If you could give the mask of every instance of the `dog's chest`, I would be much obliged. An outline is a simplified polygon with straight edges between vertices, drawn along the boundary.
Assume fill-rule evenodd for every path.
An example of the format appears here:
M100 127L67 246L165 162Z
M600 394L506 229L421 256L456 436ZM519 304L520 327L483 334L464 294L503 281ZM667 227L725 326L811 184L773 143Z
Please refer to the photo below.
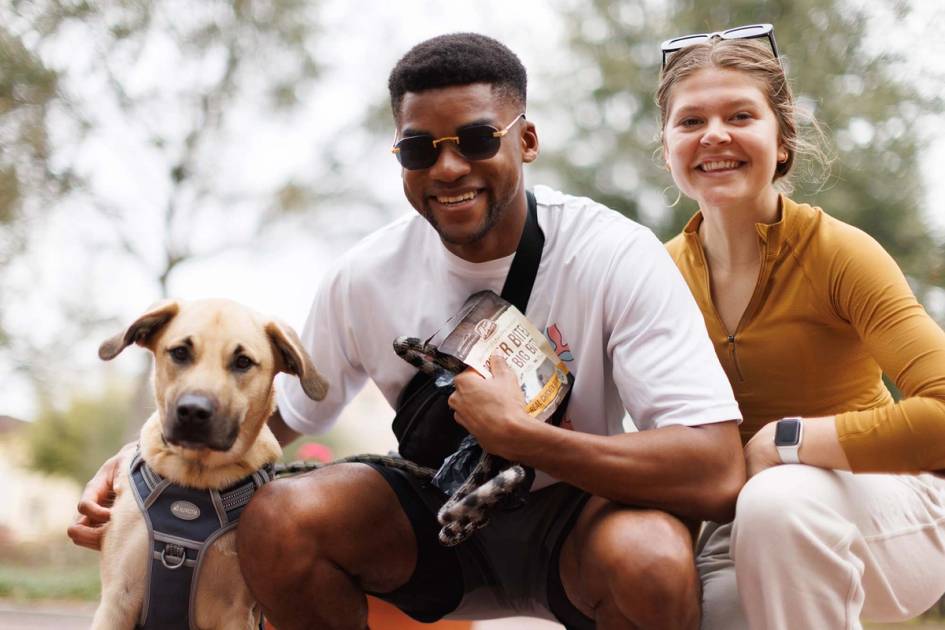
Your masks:
M261 470L224 491L193 489L173 484L157 475L138 455L132 462L129 470L130 486L146 523L149 534L147 594L140 617L142 629L173 627L244 627L244 620L233 620L234 624L219 625L220 615L252 615L252 601L241 579L235 549L235 528L240 514L257 488L271 479L271 470ZM246 606L235 606L238 601Z

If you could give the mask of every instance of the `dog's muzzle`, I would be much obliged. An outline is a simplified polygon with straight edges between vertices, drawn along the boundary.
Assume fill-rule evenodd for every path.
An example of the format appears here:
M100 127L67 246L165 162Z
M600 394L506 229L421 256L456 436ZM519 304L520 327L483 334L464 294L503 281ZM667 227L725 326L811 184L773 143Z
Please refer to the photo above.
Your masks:
M220 416L217 402L210 396L204 394L188 392L181 395L171 407L168 414L170 421L165 437L169 443L186 448L208 448L212 450L226 451L232 446L238 434L238 424Z

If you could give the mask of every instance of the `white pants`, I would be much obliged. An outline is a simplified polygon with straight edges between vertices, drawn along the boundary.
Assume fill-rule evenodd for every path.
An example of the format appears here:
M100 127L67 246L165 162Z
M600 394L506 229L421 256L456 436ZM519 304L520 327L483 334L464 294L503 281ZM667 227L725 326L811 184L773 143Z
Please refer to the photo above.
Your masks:
M783 465L771 468L750 479L739 495L734 524L707 524L700 538L697 561L703 584L703 630L860 630L860 619L887 622L909 619L929 609L945 592L945 479L928 474L917 475L855 474L800 465Z

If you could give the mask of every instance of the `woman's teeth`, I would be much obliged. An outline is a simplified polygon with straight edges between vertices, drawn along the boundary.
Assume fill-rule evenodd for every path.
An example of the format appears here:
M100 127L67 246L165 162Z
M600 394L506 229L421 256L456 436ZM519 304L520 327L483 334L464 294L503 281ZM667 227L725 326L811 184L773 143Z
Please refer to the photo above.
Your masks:
M727 169L732 169L736 168L741 164L737 161L731 160L727 160L723 161L719 161L707 162L700 165L700 169L706 172Z

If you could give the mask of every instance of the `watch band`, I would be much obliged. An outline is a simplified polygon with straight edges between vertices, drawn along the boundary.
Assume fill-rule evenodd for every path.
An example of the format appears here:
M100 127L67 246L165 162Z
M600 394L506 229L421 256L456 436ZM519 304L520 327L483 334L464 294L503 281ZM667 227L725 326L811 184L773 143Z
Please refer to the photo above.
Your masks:
M803 419L800 417L787 417L778 421L775 436L775 445L781 462L785 464L796 464L800 463L799 454L799 449L802 443L803 437Z

